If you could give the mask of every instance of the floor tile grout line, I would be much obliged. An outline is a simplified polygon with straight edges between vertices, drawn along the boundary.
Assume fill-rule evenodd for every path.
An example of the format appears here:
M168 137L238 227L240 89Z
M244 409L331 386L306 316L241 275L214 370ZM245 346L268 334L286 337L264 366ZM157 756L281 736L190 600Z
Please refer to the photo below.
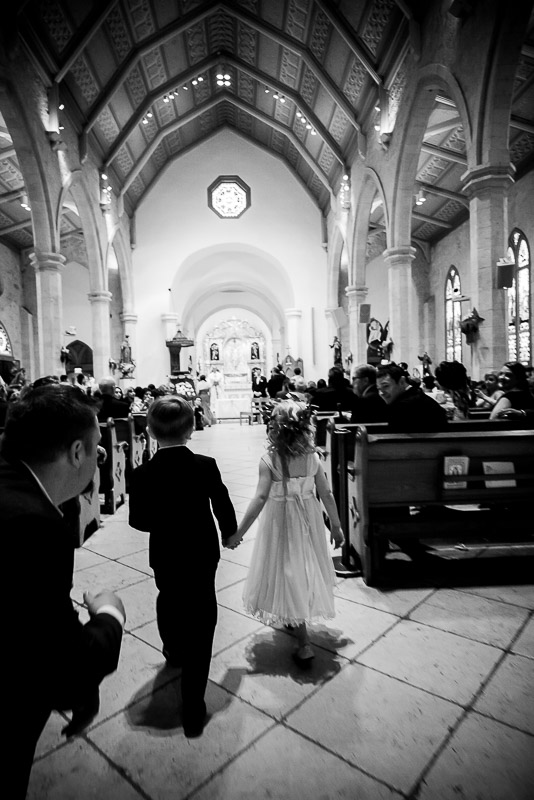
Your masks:
M405 798L407 797L406 793L390 784L351 761L346 757L325 745L325 744L314 739L309 735L293 727L286 717L280 724L281 724L289 730L309 742L332 755L354 769L361 773L367 777L391 790Z

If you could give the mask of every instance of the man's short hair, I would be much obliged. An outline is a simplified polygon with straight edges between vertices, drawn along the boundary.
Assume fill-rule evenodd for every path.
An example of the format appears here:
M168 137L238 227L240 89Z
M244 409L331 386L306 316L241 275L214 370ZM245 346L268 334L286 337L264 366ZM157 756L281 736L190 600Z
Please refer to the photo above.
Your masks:
M391 362L386 364L382 364L377 367L376 374L376 379L378 380L383 377L389 376L397 383L399 383L401 378L406 378L406 372L404 368L393 362Z
M110 377L104 377L99 380L98 385L102 395L113 395L116 384L114 379ZM83 375L82 380L83 382Z
M376 384L377 371L374 365L364 364L357 367L354 372L353 376L353 380L356 378L367 378L371 384Z
M32 388L9 406L2 445L2 455L9 460L18 460L30 463L51 463L75 441L79 439L85 442L90 431L94 430L96 408L93 400L69 384L54 383Z
M147 413L147 423L157 440L170 439L184 442L194 426L194 412L189 402L178 396L167 395L154 401L150 406Z

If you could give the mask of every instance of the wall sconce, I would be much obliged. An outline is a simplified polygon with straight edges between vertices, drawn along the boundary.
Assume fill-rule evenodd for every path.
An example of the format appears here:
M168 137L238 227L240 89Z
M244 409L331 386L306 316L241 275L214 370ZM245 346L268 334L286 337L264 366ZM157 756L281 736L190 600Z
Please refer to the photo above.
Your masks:
M109 360L108 364L110 371L110 372L114 373L117 368L118 364L117 363L114 359L110 357Z
M62 364L67 364L70 360L70 351L64 345L61 349L60 354L60 360Z
M31 208L28 201L28 195L25 193L23 193L20 199L20 206L24 209L30 212Z
M343 209L350 209L350 180L348 172L343 174L340 187L339 198Z

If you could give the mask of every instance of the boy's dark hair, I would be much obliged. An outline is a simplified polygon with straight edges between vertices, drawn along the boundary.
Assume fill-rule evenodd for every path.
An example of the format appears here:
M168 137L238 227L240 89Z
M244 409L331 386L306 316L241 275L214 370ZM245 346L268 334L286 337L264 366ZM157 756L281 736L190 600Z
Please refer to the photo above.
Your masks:
M367 364L364 364L357 367L354 373L354 378L367 378L371 384L376 384L377 371L375 366Z
M170 439L184 441L194 426L194 412L189 402L178 396L167 395L154 401L150 406L147 413L147 423L157 440L164 439Z
M378 365L376 375L377 380L381 378L389 375L397 384L402 377L406 378L406 372L404 368L393 362L390 363Z
M9 407L5 427L2 445L2 455L9 460L20 460L30 463L51 463L77 439L85 441L89 432L94 429L96 408L93 400L69 384L53 383L30 389Z

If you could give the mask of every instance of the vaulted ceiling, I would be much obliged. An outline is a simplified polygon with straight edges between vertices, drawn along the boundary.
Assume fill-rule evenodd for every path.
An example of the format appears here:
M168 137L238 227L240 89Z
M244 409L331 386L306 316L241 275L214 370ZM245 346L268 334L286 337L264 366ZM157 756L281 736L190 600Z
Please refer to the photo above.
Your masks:
M284 160L324 213L328 210L332 192L337 195L343 176L358 147L358 132L375 121L381 92L385 86L394 102L410 40L410 4L404 0L173 0L26 0L19 16L19 29L24 46L57 89L62 111L79 132L82 152L91 146L128 213L133 213L166 164L227 126ZM418 179L428 201L413 214L413 237L431 242L467 218L466 200L460 193L460 177L466 166L465 147L459 116L449 98L438 98L430 118L420 158ZM20 204L23 182L7 129L0 118L0 237L17 248L31 246L31 220ZM534 42L527 42L522 54L511 120L510 147L516 168L530 160L534 149ZM64 217L64 235L79 233L77 215L70 210ZM378 231L384 223L379 206L371 221Z

